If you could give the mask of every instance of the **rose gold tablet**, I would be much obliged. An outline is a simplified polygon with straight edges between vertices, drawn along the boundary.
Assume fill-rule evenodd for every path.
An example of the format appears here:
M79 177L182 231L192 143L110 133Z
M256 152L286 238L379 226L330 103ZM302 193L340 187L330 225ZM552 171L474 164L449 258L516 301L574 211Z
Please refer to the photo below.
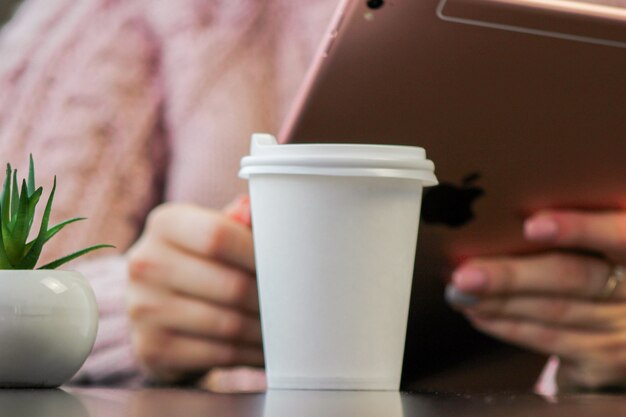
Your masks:
M440 0L437 10L438 17L447 21L558 38L575 41L586 42L602 45L626 48L626 0Z
M552 207L603 209L626 207L626 48L626 10L614 0L597 1L483 0L343 0L280 136L283 142L325 142L378 143L423 146L434 163L441 186L429 190L424 198L417 254L407 353L406 379L436 364L438 358L449 362L459 344L446 342L446 335L459 335L459 319L449 313L442 300L443 282L457 262L470 256L538 250L522 240L522 220L531 212Z

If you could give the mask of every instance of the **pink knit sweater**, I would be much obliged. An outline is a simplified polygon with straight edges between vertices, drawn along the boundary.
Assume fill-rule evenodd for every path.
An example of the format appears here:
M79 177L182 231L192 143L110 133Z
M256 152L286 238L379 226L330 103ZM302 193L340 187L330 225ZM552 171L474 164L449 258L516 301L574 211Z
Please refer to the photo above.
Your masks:
M252 131L276 132L309 63L337 0L308 1L278 0L27 0L0 35L0 161L10 162L24 174L30 152L35 157L39 182L49 191L54 173L59 177L52 222L80 215L90 219L82 224L73 225L56 237L44 255L44 261L97 242L114 244L118 250L102 251L71 265L91 279L99 303L101 319L95 349L76 378L101 382L118 382L139 374L131 349L125 309L126 262L124 253L139 235L148 211L162 201L183 201L219 209L244 190L247 184L237 179L238 161L247 151Z

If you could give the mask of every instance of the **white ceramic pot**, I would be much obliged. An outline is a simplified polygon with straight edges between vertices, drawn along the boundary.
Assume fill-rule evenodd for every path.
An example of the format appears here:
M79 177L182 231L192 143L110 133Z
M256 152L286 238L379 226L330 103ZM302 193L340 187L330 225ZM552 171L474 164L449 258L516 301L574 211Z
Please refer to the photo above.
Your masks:
M49 270L0 270L0 387L56 387L69 380L82 365L93 347L98 327L98 309L93 291L84 277L76 272Z

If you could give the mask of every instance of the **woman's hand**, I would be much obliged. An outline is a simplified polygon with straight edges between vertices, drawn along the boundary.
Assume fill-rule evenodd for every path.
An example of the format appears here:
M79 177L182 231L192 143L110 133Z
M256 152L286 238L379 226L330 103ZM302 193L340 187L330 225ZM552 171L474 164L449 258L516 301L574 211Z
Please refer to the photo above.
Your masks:
M626 387L626 283L619 285L624 271L618 265L626 265L626 212L591 213L566 211L542 212L527 220L524 228L525 238L552 245L556 250L533 256L474 259L460 266L453 275L451 284L447 289L447 298L457 308L464 312L477 328L498 338L544 353L558 355L561 360L557 381L560 388L581 388L592 389L611 386ZM600 253L602 257L581 254L580 249ZM563 252L563 248L580 250Z
M242 224L240 213L223 213L183 204L165 204L153 210L141 237L129 252L130 279L128 297L128 310L132 326L133 345L140 362L151 377L167 382L176 382L192 376L200 376L215 367L246 366L263 366L263 355L252 236L249 226ZM246 390L250 389L248 378L236 376L234 385L230 376L221 370L216 381L227 381L228 390L237 390L237 381L241 380ZM238 370L234 375L243 374Z

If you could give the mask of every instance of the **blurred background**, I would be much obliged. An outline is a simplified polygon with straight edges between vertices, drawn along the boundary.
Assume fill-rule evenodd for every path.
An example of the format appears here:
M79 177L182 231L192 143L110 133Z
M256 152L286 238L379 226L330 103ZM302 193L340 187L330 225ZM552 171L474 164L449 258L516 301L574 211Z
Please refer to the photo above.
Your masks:
M5 22L9 19L13 12L15 8L22 0L0 0L0 26L4 25Z

